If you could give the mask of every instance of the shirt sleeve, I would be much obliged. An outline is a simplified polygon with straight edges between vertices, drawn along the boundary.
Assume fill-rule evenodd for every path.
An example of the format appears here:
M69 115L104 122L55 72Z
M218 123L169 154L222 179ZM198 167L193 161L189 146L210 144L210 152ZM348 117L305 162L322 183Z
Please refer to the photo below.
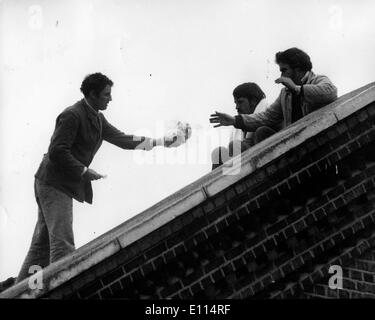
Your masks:
M102 134L104 140L119 147L123 149L151 150L155 146L154 139L146 137L126 134L119 130L107 121L102 114L102 125L103 129Z
M79 126L79 118L70 111L66 111L61 113L56 120L55 130L52 136L48 152L51 161L55 163L68 175L77 180L81 179L82 173L85 167L85 165L75 158L71 152L71 148L74 143L77 133Z
M332 83L328 77L324 76L317 76L317 79L315 83L307 84L303 84L303 98L305 102L311 105L315 105L328 104L336 100L337 98L337 89Z
M253 132L257 129L262 126L267 126L275 129L276 131L279 127L279 126L283 119L283 116L281 106L281 93L274 103L270 105L267 109L262 112L256 113L250 115L246 114L242 114L235 117L235 122L234 126L240 129Z

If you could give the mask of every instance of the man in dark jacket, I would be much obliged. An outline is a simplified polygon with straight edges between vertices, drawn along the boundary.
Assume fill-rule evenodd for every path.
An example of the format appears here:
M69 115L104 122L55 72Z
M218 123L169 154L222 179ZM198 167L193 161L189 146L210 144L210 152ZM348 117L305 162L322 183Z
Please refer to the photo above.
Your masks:
M109 123L100 111L106 109L108 104L111 100L111 89L113 82L100 72L86 76L80 88L84 98L62 112L57 118L54 132L51 139L48 151L45 155L35 175L35 182L34 186L36 199L38 206L38 219L33 236L31 245L16 282L21 281L30 275L30 266L38 266L43 268L75 250L72 222L72 199L82 202L92 203L93 195L91 181L105 177L89 167L96 153L104 140L124 149L132 149L149 150L158 145L169 147L173 146L173 140L155 139L124 134Z

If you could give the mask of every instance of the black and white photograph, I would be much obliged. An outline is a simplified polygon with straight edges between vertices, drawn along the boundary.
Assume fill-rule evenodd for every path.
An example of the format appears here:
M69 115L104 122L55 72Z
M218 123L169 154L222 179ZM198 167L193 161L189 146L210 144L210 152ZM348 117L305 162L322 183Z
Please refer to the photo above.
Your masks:
M0 299L91 300L143 300L141 315L145 318L225 318L233 315L236 301L354 299L375 299L375 2L370 0L264 0L155 0L0 0Z

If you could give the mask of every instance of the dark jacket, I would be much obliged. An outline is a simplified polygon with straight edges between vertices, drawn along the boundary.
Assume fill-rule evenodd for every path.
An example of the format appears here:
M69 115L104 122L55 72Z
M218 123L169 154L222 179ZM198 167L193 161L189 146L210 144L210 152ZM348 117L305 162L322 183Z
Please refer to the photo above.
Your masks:
M87 105L84 99L65 109L57 118L54 132L51 139L48 151L44 156L35 177L60 190L78 201L92 203L93 194L91 183L83 173L85 167L89 167L96 153L104 140L124 149L133 149L137 148L151 149L152 139L125 134L117 129L108 122L102 113L97 113Z

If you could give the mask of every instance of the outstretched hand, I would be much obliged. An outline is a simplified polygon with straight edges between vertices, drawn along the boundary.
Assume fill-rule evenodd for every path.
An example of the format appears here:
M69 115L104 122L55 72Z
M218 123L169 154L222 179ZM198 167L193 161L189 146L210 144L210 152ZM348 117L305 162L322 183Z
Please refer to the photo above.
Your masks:
M221 113L216 111L215 114L211 114L210 117L210 123L219 123L216 125L214 125L214 127L227 126L234 125L235 123L235 119L234 117L230 115L225 113Z
M93 180L97 180L102 178L106 178L106 175L103 175L98 173L94 170L90 168L88 168L85 174L87 178L91 181Z

